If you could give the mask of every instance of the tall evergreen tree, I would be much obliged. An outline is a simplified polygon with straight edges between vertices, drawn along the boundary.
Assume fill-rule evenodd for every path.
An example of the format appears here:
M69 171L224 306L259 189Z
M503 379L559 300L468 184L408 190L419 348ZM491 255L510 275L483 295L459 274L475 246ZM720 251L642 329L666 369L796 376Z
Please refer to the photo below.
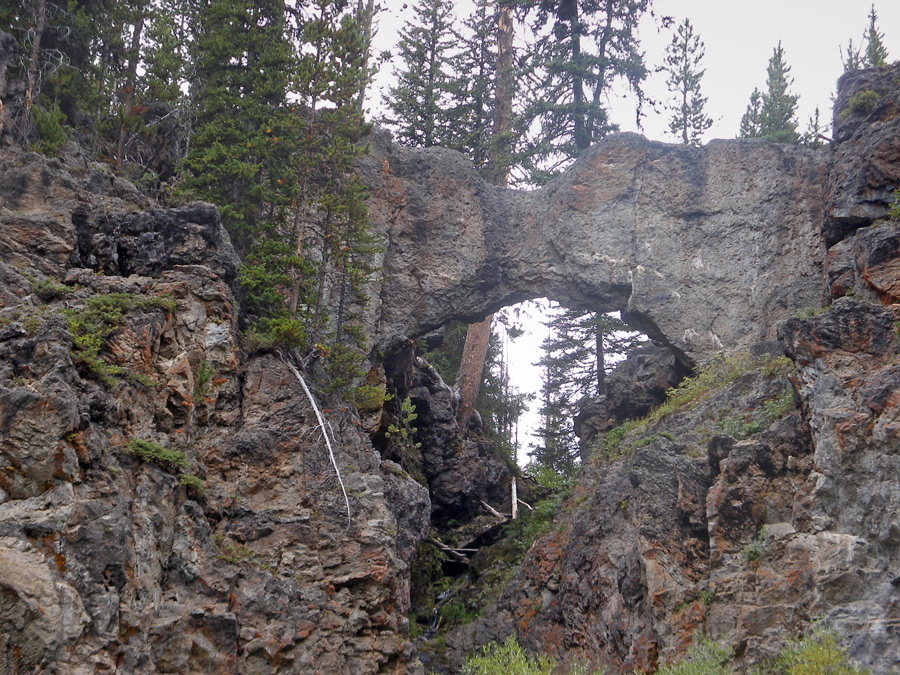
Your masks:
M790 67L785 63L783 49L780 42L774 51L767 68L767 90L761 94L755 89L751 97L749 106L741 122L740 137L749 138L756 137L784 143L798 143L800 139L795 114L799 97L788 91L793 81L790 77Z
M598 396L604 392L606 373L615 367L617 361L646 339L643 335L630 329L615 315L568 309L553 310L546 324L549 336L542 345L543 356L538 363L545 369L541 392L541 423L537 432L539 442L533 453L533 460L558 472L569 472L576 466L579 453L578 442L574 432L573 421L584 401Z
M858 70L863 67L862 60L858 48L854 48L853 41L851 38L845 51L842 54L844 69L844 73Z
M883 42L884 35L877 29L877 16L874 5L871 6L869 17L869 25L864 36L866 43L866 51L863 63L865 67L878 67L886 65L888 56L885 48Z
M673 102L668 106L671 112L669 126L671 133L677 137L685 144L698 144L701 136L712 124L713 120L703 111L708 98L700 95L700 84L705 71L700 65L705 52L704 44L695 33L689 20L685 19L678 27L675 35L667 48L665 60L665 69L668 75L667 84L670 92L675 94Z
M457 51L450 55L448 63L451 75L449 83L450 97L448 116L451 147L467 154L477 169L484 171L490 157L493 133L492 124L495 104L496 42L496 14L491 0L476 0L473 12L464 20L462 30L453 30Z
M454 44L452 28L452 7L448 0L418 0L413 7L413 17L401 28L398 48L401 65L395 71L397 85L390 88L383 100L389 112L384 121L402 143L420 147L451 144L452 137L448 122L447 110L450 106L451 79L449 61Z
M825 138L824 134L829 128L821 122L819 106L815 108L814 115L809 118L806 129L803 134L801 140L801 144L807 147L816 148L823 147Z
M747 109L742 117L738 136L741 138L755 138L760 136L761 128L761 119L762 95L758 88L753 89Z
M558 3L535 3L531 19L532 31L537 37L518 61L523 72L520 81L523 97L518 131L522 138L518 155L524 171L524 181L539 185L557 173L583 150L616 128L609 118L605 103L607 95L616 82L625 82L638 97L638 118L643 97L642 83L648 73L635 31L639 20L650 8L651 0L564 0Z

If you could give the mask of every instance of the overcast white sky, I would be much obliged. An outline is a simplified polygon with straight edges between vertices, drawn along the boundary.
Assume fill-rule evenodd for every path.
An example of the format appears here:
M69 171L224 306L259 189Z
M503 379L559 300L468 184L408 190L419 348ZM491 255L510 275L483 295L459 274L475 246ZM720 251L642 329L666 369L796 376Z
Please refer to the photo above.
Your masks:
M868 23L871 0L757 0L752 3L734 3L721 0L654 0L654 14L673 16L676 24L688 17L705 45L703 93L708 98L707 112L715 121L703 140L735 137L753 87L765 88L766 68L774 47L781 41L794 81L792 91L800 96L797 116L802 131L818 105L824 121L830 123L832 97L843 68L842 48L851 39L859 46ZM540 370L530 365L540 357L539 347L546 331L535 318L529 335L524 336L510 346L510 372L514 385L524 391L536 391L540 385ZM650 139L672 142L665 110L647 110L642 129L635 128L633 99L621 92L609 101L612 119L625 131L639 131ZM379 14L379 29L376 39L376 51L394 48L399 27L411 13L412 0L381 0L385 11ZM900 60L900 0L877 0L874 4L890 61ZM639 32L647 64L651 68L662 63L672 32L660 29L649 15L640 25ZM650 97L665 102L668 94L663 73L650 76L645 88ZM385 65L376 77L371 90L372 107L377 107L382 90L390 80L391 68ZM520 431L520 446L532 444L528 434L536 419L531 414ZM470 1L455 2L457 14L463 18L471 9ZM520 464L527 462L520 449Z

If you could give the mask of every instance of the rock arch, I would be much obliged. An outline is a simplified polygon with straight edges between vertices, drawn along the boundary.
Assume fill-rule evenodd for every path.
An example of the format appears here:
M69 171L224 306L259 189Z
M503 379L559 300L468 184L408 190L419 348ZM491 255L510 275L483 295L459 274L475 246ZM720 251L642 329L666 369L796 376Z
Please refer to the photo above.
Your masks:
M804 308L821 306L826 299L822 271L826 248L821 235L828 154L752 140L714 141L701 148L651 142L635 134L616 134L589 149L566 173L542 189L530 192L496 188L484 182L461 154L441 149L410 149L391 144L386 132L376 132L360 172L370 190L369 215L385 235L385 249L373 316L377 344L384 349L401 338L419 335L456 317L473 321L500 307L529 298L548 297L568 306L624 311L631 324L668 343L686 363L703 362L716 352L741 348L766 338L775 322Z

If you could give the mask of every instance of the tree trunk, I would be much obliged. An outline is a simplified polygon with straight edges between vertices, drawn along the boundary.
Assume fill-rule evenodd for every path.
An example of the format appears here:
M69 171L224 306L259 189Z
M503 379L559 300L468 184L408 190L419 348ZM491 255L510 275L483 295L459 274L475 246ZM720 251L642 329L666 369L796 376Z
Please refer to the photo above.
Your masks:
M363 35L364 45L364 54L363 59L364 77L360 85L357 100L357 105L359 112L363 111L366 88L370 79L368 70L371 53L371 47L373 36L373 21L375 13L374 0L358 0L357 7L357 18Z
M508 186L510 144L508 136L511 116L514 85L513 56L513 24L512 5L508 2L500 2L497 18L497 76L495 88L495 107L489 176L494 185L504 187ZM491 332L492 314L479 323L468 326L460 367L455 381L460 394L460 403L457 414L457 420L460 431L465 434L468 421L474 409L480 386Z
M132 116L133 110L134 90L136 85L138 64L140 53L140 40L145 18L144 7L138 6L138 15L135 22L129 54L128 77L124 89L123 112L124 117L121 121L117 146L115 167L117 174L121 172L124 159L124 151L127 134L127 120Z
M596 320L595 328L596 334L595 338L596 342L596 359L598 395L603 395L605 392L605 386L606 378L605 367L604 330L600 324L600 313L594 315Z
M460 432L464 435L466 430L466 426L473 412L480 387L487 349L491 333L492 314L480 323L469 325L464 346L460 365L456 378L455 385L459 392L460 402L457 414L457 421Z
M35 15L36 25L27 74L25 95L24 98L24 105L25 119L30 111L32 106L37 75L40 46L45 25L46 11L46 0L37 0L35 8L36 16Z

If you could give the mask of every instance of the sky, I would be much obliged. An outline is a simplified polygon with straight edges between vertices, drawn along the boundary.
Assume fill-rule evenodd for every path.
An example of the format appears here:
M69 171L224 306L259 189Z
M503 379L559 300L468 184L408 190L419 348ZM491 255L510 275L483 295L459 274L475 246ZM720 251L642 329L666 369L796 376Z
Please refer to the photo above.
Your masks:
M706 110L715 122L702 139L734 138L754 87L764 91L768 61L780 40L794 81L791 91L800 96L797 115L802 132L818 105L822 120L830 122L832 99L843 68L843 49L851 38L858 47L867 26L871 0L757 0L752 3L734 3L721 0L655 0L653 6L657 19L647 16L638 27L646 62L650 68L661 65L673 31L659 28L658 16L673 16L676 24L688 17L705 46L702 94L708 98ZM536 317L525 322L528 333L509 345L511 383L523 391L538 391L542 374L533 364L540 356L540 343L547 333ZM608 101L612 120L624 131L636 131L653 140L672 142L665 107L647 111L639 129L634 120L635 101L627 92L619 91ZM380 0L384 9L378 16L378 31L375 37L375 51L394 49L400 25L412 14L411 7L415 0ZM876 0L874 5L890 62L900 59L900 2L896 0ZM381 94L392 81L390 65L381 67L370 90L371 111L378 112ZM664 73L652 73L644 87L650 98L665 102L668 96ZM521 421L519 464L525 464L530 431L537 423L534 411ZM453 3L460 19L472 9L470 1Z

